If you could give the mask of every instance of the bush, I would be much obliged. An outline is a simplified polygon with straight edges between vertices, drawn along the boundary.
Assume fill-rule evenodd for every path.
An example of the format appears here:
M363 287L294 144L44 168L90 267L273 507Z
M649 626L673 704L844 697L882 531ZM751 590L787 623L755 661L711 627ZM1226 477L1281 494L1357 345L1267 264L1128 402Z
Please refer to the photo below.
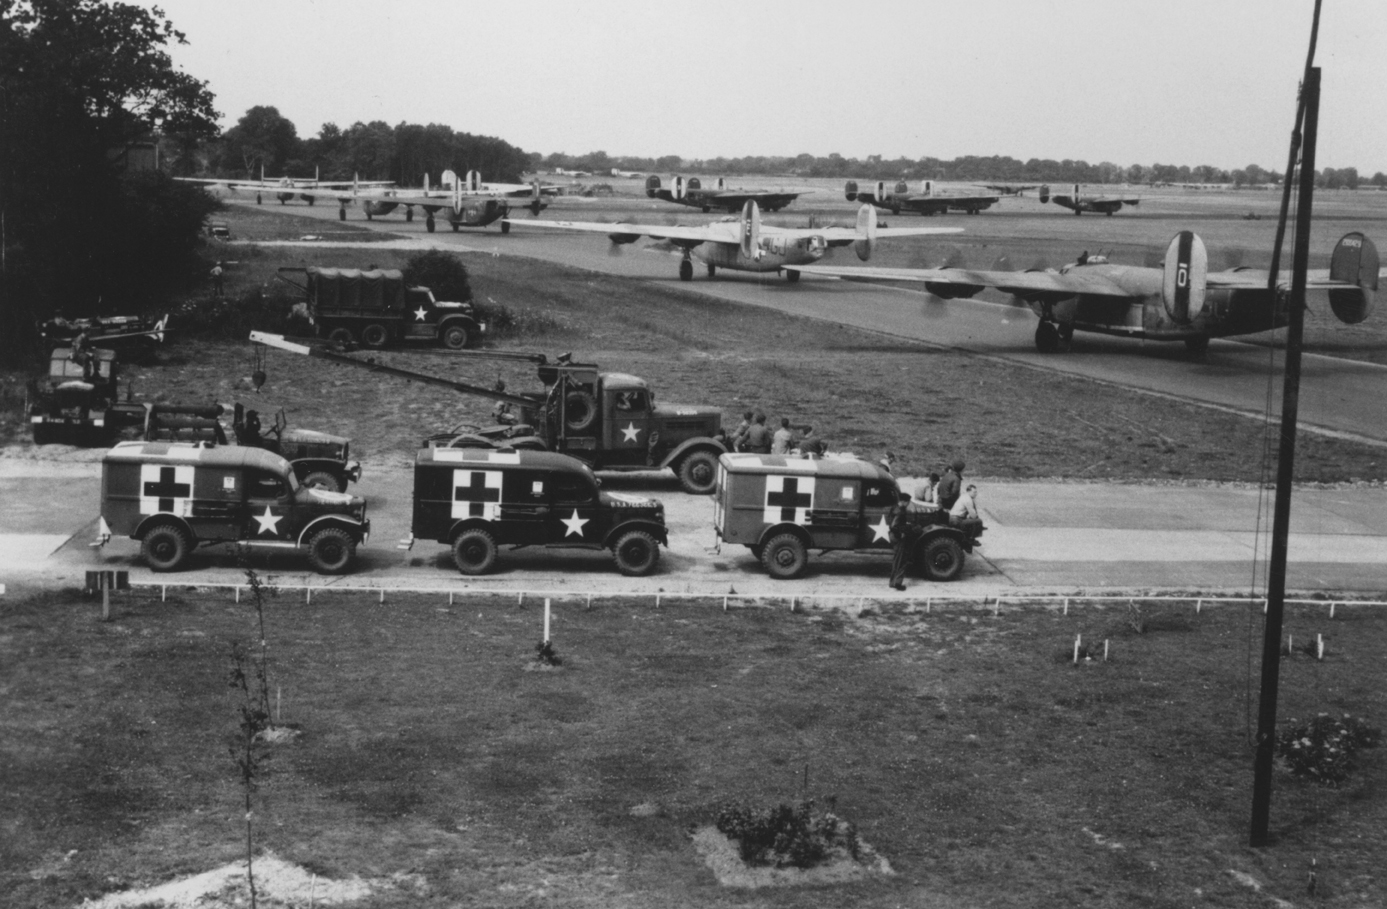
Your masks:
M1286 760L1292 773L1329 786L1337 786L1344 782L1356 766L1356 752L1362 747L1374 747L1381 741L1381 732L1346 714L1340 718L1321 713L1310 722L1297 724L1278 735L1276 745L1277 754Z
M268 292L260 288L253 288L236 297L202 297L189 300L171 312L170 326L180 337L194 336L245 341L252 330L291 335L313 335L306 318L295 315L295 309L302 301L287 291L272 287Z
M443 301L466 302L472 299L468 270L457 255L440 250L430 250L409 257L403 270L406 286L424 286L429 288L437 300Z
M742 860L750 865L809 868L827 859L835 849L843 849L856 861L860 856L860 846L855 825L842 821L831 812L814 812L814 801L807 800L795 807L782 803L771 809L758 810L739 803L729 803L719 810L715 823L718 830L729 838L737 841Z

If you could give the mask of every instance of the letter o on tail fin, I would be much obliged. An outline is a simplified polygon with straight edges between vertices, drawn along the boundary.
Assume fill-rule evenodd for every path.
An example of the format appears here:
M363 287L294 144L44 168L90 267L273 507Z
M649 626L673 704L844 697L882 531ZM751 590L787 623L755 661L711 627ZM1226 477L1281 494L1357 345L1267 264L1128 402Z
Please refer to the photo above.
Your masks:
M853 249L861 261L869 261L873 251L876 238L877 226L876 214L871 205L865 204L859 207L856 224L857 239L853 241Z
M1191 231L1181 231L1172 240L1166 252L1162 286L1162 298L1167 315L1177 324L1187 325L1204 311L1208 269L1206 248L1201 238Z
M682 176L676 175L672 177L671 190L671 194L674 199L683 199L685 195L685 182Z
M845 197L847 201L854 201L857 199L858 191L858 186L856 181L846 181L845 188Z
M1337 318L1347 324L1356 324L1363 321L1370 315L1378 283L1379 259L1375 245L1361 233L1354 232L1345 235L1337 244L1331 258L1330 279L1358 285L1353 288L1334 288L1329 290L1330 305Z
M878 181L875 185L875 201L882 202L886 199L887 195L886 183L883 181Z

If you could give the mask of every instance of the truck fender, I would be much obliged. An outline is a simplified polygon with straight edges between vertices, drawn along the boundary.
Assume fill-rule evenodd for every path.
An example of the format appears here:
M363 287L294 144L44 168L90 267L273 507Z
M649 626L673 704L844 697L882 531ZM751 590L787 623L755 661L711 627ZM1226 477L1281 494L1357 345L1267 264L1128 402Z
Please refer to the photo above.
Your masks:
M460 519L454 522L450 527L445 539L437 542L450 544L464 531L475 528L488 531L494 538L497 534L497 522L474 516Z
M603 541L603 547L610 547L624 534L630 531L643 531L650 534L661 544L668 547L668 529L665 525L645 520L631 520L619 524L610 530Z
M771 525L764 529L759 538L757 544L758 549L763 548L772 538L789 532L799 537L807 550L812 548L812 540L806 528L797 524L783 522Z
M453 314L441 319L438 324L438 333L441 335L444 330L451 324L456 323L461 323L471 332L476 332L479 326L475 318L470 315L462 314Z
M710 437L694 437L683 442L665 455L659 466L663 468L672 466L686 455L697 449L705 449L709 451L716 457L730 450L717 440Z
M297 540L297 546L304 546L309 538L320 529L329 526L339 526L356 536L358 540L364 542L369 532L369 521L361 521L345 515L324 515L312 521L301 530Z
M955 526L941 524L932 526L920 539L918 545L921 550L933 539L943 536L951 537L960 545L964 552L971 554L975 545L981 545L980 539L976 539Z
M198 540L197 535L187 521L181 517L170 513L157 513L148 516L137 526L131 535L131 539L142 540L150 528L157 524L172 523L182 528L196 544Z

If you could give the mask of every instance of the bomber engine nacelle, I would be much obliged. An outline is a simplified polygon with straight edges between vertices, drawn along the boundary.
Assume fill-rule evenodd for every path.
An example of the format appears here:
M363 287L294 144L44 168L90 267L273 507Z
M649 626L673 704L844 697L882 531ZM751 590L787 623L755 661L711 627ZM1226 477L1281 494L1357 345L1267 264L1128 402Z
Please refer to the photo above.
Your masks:
M721 192L726 190L726 183L725 178L719 177L715 180L714 187L715 191Z
M608 235L611 242L617 245L623 245L633 243L639 239L643 235L639 234L633 234L613 233Z
M1346 324L1356 324L1366 319L1373 309L1374 293L1378 288L1379 257L1374 243L1361 233L1352 232L1341 238L1332 253L1329 276L1331 280L1351 282L1358 287L1329 289L1330 306L1338 319Z
M844 190L846 201L856 201L858 196L858 185L855 181L850 180L846 182Z
M754 200L748 200L743 207L740 228L740 251L742 256L749 260L759 259L761 254L759 242L760 224L759 208Z
M659 177L655 175L650 175L645 182L645 190L648 198L655 198L661 188L661 181Z
M865 204L859 208L856 221L856 230L857 238L853 243L853 250L861 261L869 261L875 246L877 229L877 216L871 205Z
M1208 268L1207 251L1201 238L1191 231L1181 231L1172 240L1166 252L1162 284L1162 299L1165 310L1170 319L1180 325L1188 325L1205 310Z
M1039 199L1041 203L1048 203L1050 196L1050 188L1048 184L1039 186Z
M923 195L931 197L933 196L933 185L932 180L924 180L922 187Z

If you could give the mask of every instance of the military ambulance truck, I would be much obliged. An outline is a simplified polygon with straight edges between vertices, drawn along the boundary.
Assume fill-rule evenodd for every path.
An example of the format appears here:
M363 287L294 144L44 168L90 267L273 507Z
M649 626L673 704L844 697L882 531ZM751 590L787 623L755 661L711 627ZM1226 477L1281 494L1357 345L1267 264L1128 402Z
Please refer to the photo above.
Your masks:
M544 451L464 448L427 448L416 453L412 535L402 546L409 549L418 537L450 546L459 571L468 575L482 574L494 568L499 545L611 550L618 569L627 576L647 575L654 570L659 558L659 544L668 545L663 505L656 499L622 493L603 493L592 470L581 461L564 455Z
M301 486L289 461L263 449L238 446L211 446L199 443L122 442L104 456L98 545L106 543L114 534L140 540L142 557L152 570L160 572L179 569L196 546L213 543L233 543L270 548L305 549L312 568L323 574L341 573L351 565L357 546L366 541L370 528L364 499L338 492Z
M888 516L902 496L892 475L879 465L856 459L820 459L775 455L728 453L720 456L715 491L714 526L720 542L746 545L772 578L789 579L801 576L807 568L809 549L893 553ZM977 545L983 529L979 521L953 527L944 509L910 511L909 519L923 530L910 562L929 580L946 581L959 577L966 554Z

